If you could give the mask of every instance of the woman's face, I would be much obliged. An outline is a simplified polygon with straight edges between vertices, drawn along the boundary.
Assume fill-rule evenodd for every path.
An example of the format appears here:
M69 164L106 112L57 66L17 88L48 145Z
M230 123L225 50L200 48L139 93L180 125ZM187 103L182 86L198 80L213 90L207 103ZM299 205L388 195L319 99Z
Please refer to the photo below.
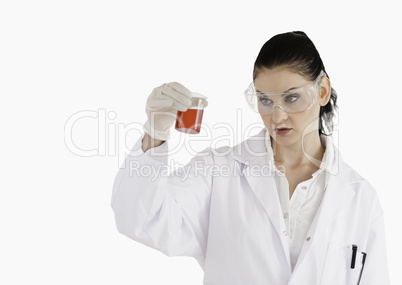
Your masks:
M328 79L325 76L321 82L320 93L315 104L308 109L299 113L293 114L289 114L285 112L279 107L275 107L272 115L261 115L264 124L273 139L280 145L289 146L300 142L312 130L318 130L320 106L324 106L328 102L330 95L330 84ZM255 89L262 92L276 92L285 91L291 88L298 87L302 87L313 83L301 75L284 68L277 68L273 69L263 69L257 76L254 81ZM276 130L279 128L288 128L292 130L286 132Z

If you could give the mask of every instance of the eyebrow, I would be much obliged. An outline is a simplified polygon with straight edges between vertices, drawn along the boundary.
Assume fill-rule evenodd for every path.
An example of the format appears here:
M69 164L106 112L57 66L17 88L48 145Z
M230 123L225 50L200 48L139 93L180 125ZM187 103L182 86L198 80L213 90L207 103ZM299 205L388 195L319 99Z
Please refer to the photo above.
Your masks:
M301 88L299 87L294 87L287 89L288 90L281 92L284 93L280 95L282 96L285 96L286 94L287 93L295 89ZM266 93L267 92L262 92L256 89L256 92L262 93Z

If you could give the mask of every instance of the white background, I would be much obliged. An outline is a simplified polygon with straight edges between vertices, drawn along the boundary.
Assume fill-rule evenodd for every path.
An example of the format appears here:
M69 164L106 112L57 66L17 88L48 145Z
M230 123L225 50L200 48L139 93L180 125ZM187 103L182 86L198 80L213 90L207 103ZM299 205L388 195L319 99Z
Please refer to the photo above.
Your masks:
M319 50L333 85L339 96L339 119L336 123L337 144L345 160L373 185L377 190L385 212L387 243L392 284L401 284L400 263L402 234L400 230L401 205L400 164L401 80L400 2L386 0L377 2L365 1L330 2L318 1L169 1L88 1L16 1L1 1L0 8L0 83L1 105L0 271L0 284L119 284L202 284L202 272L195 260L184 257L171 258L128 239L116 231L112 210L109 205L113 181L119 166L119 153L133 146L140 133L130 126L140 126L146 119L144 108L147 97L153 88L170 81L179 81L190 89L208 96L209 105L204 114L204 124L210 126L221 122L233 126L236 134L228 144L240 142L247 126L261 121L248 108L242 94L252 79L252 66L261 46L275 34L296 30L304 30ZM77 120L71 135L75 145L84 150L94 149L96 155L85 157L69 149L65 142L65 127L70 117L83 111L99 117ZM109 115L101 125L98 138L98 119L102 119L102 112ZM210 140L196 144L200 149L209 146ZM184 161L188 158L183 151L177 158ZM173 130L173 141L181 136ZM222 134L217 130L211 134L216 137Z

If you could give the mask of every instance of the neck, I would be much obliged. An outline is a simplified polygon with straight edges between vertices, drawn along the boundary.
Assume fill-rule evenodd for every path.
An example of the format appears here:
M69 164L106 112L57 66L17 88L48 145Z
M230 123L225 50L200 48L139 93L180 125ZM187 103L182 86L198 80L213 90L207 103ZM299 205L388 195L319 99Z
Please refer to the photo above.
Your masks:
M300 140L293 144L289 145L281 145L271 138L271 145L273 150L275 163L280 164L287 165L293 167L308 165L312 166L315 165L318 169L320 165L316 165L319 160L321 163L326 148L322 145L318 130L305 135L302 140ZM313 161L311 157L315 159Z

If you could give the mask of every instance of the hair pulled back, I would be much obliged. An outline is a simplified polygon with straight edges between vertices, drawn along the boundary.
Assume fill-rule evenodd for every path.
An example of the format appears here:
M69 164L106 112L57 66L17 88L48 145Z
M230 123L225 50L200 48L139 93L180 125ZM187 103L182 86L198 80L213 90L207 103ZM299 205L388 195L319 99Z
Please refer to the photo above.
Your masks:
M261 49L254 64L253 81L264 68L269 69L280 67L287 68L303 76L310 81L315 80L323 69L329 79L329 77L319 54L313 43L303 31L296 31L276 35L266 42ZM336 114L337 106L337 93L331 86L331 94L330 99L326 105L320 107L319 122L319 136L323 135L328 136L332 134L333 130L333 118ZM328 132L323 128L326 127Z

